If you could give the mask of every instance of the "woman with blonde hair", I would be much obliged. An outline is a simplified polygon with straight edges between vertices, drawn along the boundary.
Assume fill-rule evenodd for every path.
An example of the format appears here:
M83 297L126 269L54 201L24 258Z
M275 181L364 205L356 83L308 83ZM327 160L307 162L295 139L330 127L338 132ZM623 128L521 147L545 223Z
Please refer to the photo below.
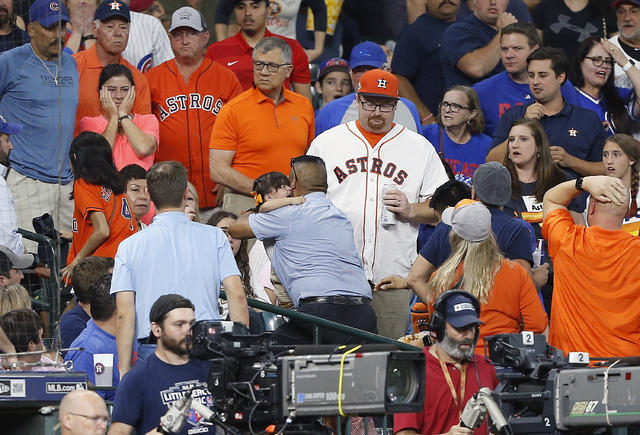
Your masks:
M1 316L8 312L16 309L31 308L31 299L27 290L21 284L11 284L0 287L0 316Z
M424 303L433 303L439 295L450 289L463 289L478 298L482 307L480 319L484 324L480 326L480 339L477 343L476 352L483 353L484 337L501 333L516 333L525 330L543 334L547 327L547 317L534 285L528 273L520 264L507 259L501 254L491 228L491 213L481 202L466 199L444 211L441 221L452 227L450 234L451 255L432 276L430 280L422 266L425 262L416 261L409 274L408 282Z

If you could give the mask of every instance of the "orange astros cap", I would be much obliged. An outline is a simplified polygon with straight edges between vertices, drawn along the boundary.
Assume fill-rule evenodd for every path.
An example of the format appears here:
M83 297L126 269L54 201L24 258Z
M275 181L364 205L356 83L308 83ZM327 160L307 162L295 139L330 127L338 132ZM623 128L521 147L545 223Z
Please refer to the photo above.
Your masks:
M358 94L360 95L376 97L384 97L398 99L398 81L396 77L389 72L379 69L373 69L364 73L360 79L358 90Z

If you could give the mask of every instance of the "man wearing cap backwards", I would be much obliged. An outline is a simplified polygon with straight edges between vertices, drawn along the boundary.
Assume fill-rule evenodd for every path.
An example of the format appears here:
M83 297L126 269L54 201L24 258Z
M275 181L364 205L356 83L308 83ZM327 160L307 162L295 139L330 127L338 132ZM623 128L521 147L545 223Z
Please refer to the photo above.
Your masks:
M509 171L502 165L496 162L488 162L479 166L473 177L472 198L481 201L488 209L491 214L491 226L501 252L509 259L517 262L531 274L531 266L533 262L531 236L524 222L503 212L502 207L511 199L511 177ZM417 294L425 294L427 282L432 274L451 254L451 247L449 241L449 235L451 227L441 222L436 227L431 237L420 250L419 254L407 279L409 285ZM548 267L546 263L534 276L534 283L538 287L546 282Z
M345 213L352 223L357 251L361 257L367 278L371 284L386 285L389 290L382 292L374 292L373 303L378 319L378 330L381 335L396 338L403 336L407 326L410 290L396 287L392 277L406 277L416 255L415 251L419 222L434 222L435 216L426 199L448 179L441 162L432 145L422 136L393 121L398 103L398 81L394 75L379 68L365 72L360 79L356 100L358 105L358 120L339 125L321 134L312 142L308 154L319 156L325 160L328 176L328 198ZM384 208L393 214L396 223L384 224L381 217ZM385 188L391 189L383 194Z
M618 178L603 176L591 176L563 182L546 192L543 202L543 220L542 234L548 242L549 253L554 263L555 274L549 338L549 343L565 352L584 351L595 357L620 357L640 355L640 270L637 259L640 255L640 239L622 230L622 223L628 211L630 200L630 192ZM575 225L567 208L571 201L583 191L590 193L591 197L587 210L589 227Z
M67 155L73 135L73 123L78 100L78 75L73 58L62 51L63 43L61 39L65 21L69 20L64 5L55 0L35 0L30 9L30 22L27 27L32 42L5 52L0 58L0 112L4 118L3 123L21 123L23 130L13 138L14 149L10 156L12 169L7 176L7 183L13 194L18 227L33 231L32 218L47 213L52 215L59 230L71 231L73 201L69 199L73 177ZM30 250L36 247L35 242L24 242Z
M328 103L342 97L348 93L352 92L351 80L349 73L349 64L345 59L339 58L332 58L326 60L320 65L318 77L314 85L316 92L321 95L322 99L319 110Z
M0 114L0 244L7 247L14 252L22 253L26 251L22 241L22 235L17 232L18 228L13 195L5 179L10 167L10 153L13 148L10 135L18 134L22 129L22 125L18 124L8 123L4 117Z
M80 78L80 87L78 109L76 115L76 136L78 132L78 124L82 117L93 117L101 114L102 106L99 100L98 86L99 76L104 66L110 64L119 63L129 68L133 74L134 84L130 92L134 93L135 97L132 113L145 114L151 113L149 86L143 73L121 56L127 46L129 38L130 20L130 11L128 5L120 0L106 0L98 5L95 14L95 20L93 24L93 33L96 38L96 43L88 49L74 55ZM132 114L120 116L121 121Z
M622 67L616 63L614 66L614 78L616 87L623 87L632 89L633 85L624 70L628 65L640 62L640 0L615 0L612 5L616 8L618 34L608 40L614 45L621 48L629 60L629 64Z
M129 40L126 49L122 52L122 56L139 70L145 72L154 67L159 65L164 62L173 58L173 55L167 35L166 31L159 19L151 15L139 12L148 8L154 0L122 0L122 2L130 6L130 25Z
M305 96L310 102L312 98L310 86L311 78L308 58L304 50L298 41L270 32L266 26L266 21L271 12L270 2L266 0L234 0L235 5L234 10L237 23L241 29L233 36L210 45L206 53L207 57L231 69L237 76L244 90L251 88L253 84L257 85L252 62L253 51L260 40L271 37L277 37L283 40L290 46L292 54L289 64L290 71L284 83L285 87Z
M210 366L210 361L189 360L186 344L186 338L195 320L194 307L190 300L177 294L167 294L157 299L151 308L149 315L151 331L157 342L157 348L151 356L139 363L123 377L117 389L112 416L112 423L109 435L129 435L135 430L137 434L157 433L152 431L158 427L161 418L174 403L190 390L194 399L209 407L213 404L207 385ZM207 422L196 412L191 411L179 435L196 433L215 434L215 426Z
M439 318L431 322L431 330L435 337L435 344L423 350L426 356L425 373L425 383L428 387L429 393L425 395L423 412L417 413L394 414L394 431L395 435L426 434L475 435L488 434L486 422L478 429L472 430L459 425L461 414L468 400L484 386L493 390L498 383L494 367L481 358L474 358L473 354L478 335L480 309L477 299L463 291L449 291L440 296L435 306L435 311L439 314Z
M153 112L160 121L160 141L162 145L158 150L155 157L156 161L171 160L180 161L188 170L189 180L196 188L199 198L200 215L217 205L216 186L209 176L209 142L214 123L222 106L243 91L235 74L227 68L203 56L210 35L201 13L190 7L183 7L173 12L169 34L169 38L175 58L166 62L146 73L150 87Z
M299 94L288 90L284 84L292 72L292 53L289 45L282 38L271 37L260 40L253 50L253 73L255 86L247 90L222 107L211 134L209 167L212 181L226 186L222 208L237 215L255 205L255 201L250 195L253 189L253 180L270 171L288 172L291 158L305 153L314 136L314 113L310 101Z
M327 104L318 112L315 122L315 132L316 136L331 128L344 123L358 119L358 104L355 91L357 91L360 79L366 71L378 68L388 70L386 53L378 44L370 41L365 41L356 45L351 51L350 64L350 73L352 85L354 92ZM420 117L414 103L404 98L399 98L394 114L393 121L417 133L421 131Z

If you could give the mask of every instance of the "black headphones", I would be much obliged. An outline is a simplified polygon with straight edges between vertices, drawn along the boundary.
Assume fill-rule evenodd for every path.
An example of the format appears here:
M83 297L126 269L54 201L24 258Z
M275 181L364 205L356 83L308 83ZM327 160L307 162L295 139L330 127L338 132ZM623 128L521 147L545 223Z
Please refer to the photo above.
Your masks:
M452 297L460 295L470 299L479 318L481 310L480 301L473 295L467 291L456 289L451 290L448 290L441 294L437 299L434 306L434 310L429 327L431 332L435 335L436 340L442 341L446 327L446 314L447 300ZM479 328L476 329L476 341L479 334Z

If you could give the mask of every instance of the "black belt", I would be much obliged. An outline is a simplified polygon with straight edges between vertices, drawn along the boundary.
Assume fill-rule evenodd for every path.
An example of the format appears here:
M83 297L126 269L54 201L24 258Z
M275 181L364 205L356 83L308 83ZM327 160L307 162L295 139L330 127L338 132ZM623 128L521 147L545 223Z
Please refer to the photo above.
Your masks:
M342 304L347 305L362 304L366 304L370 303L370 299L365 297L359 296L326 296L322 297L311 297L305 298L300 300L300 303L319 303Z

